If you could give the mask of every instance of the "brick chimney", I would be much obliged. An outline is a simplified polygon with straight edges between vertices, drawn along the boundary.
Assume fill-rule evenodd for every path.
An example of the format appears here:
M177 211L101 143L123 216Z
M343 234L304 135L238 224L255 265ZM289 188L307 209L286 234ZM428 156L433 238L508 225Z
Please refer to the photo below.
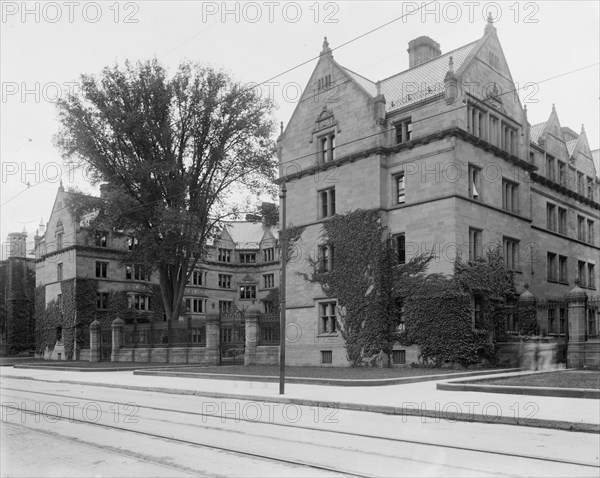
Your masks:
M409 68L412 68L440 56L441 52L440 45L428 36L421 36L409 42L409 46L408 50L409 56Z

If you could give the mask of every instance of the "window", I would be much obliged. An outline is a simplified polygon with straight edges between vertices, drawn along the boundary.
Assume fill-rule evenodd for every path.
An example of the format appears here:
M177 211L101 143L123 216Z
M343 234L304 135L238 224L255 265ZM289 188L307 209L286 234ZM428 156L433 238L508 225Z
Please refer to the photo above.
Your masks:
M126 279L129 280L134 280L132 279L138 280L145 281L150 279L147 273L146 275L145 268L141 265L126 265Z
M564 208L558 207L558 231L560 234L567 235L567 210Z
M395 364L405 364L406 362L406 351L404 350L393 350L392 353L392 363Z
M218 249L218 261L221 262L231 262L231 249L219 248Z
M192 328L191 331L191 342L193 343L206 344L205 328Z
M107 236L108 236L107 232L101 231L95 231L95 245L98 247L107 247Z
M558 325L556 319L556 309L552 308L551 308L547 310L548 330L548 334L556 334L558 333L557 326Z
M469 165L468 170L469 189L468 191L470 199L481 200L481 169L473 165Z
M64 234L62 233L57 233L56 236L56 245L57 249L62 249L63 247L63 238Z
M109 307L107 307L108 301L108 293L98 293L96 294L97 298L97 308L100 309L105 310Z
M239 254L240 258L240 263L246 264L251 263L256 263L256 253L249 253L245 252L247 253L241 253Z
M568 258L564 256L560 255L559 256L559 274L558 278L559 282L566 284L568 284Z
M473 261L481 257L482 255L482 231L474 228L469 228L469 259Z
M482 298L479 296L473 296L473 327L476 329L484 329L484 322L483 307Z
M332 188L327 190L321 191L319 192L320 214L320 218L326 218L335 215L335 190L336 189Z
M240 299L243 300L247 300L256 299L256 285L241 285L239 291L240 289Z
M274 312L274 308L273 301L270 301L266 300L263 302L264 306L264 313L266 314L270 314Z
M274 286L274 274L265 274L264 276L263 274L264 284L264 288L266 289L273 288Z
M204 272L195 270L192 273L191 277L191 281L190 281L192 285L199 286L203 285L203 278Z
M588 337L598 337L598 325L597 321L595 317L596 311L591 308L588 308L587 313L588 313L587 322L587 333ZM598 316L600 319L600 314Z
M579 285L582 287L586 287L587 282L586 279L586 263L583 261L578 261L578 273Z
M549 203L547 203L547 229L548 229L552 231L556 231L556 205Z
M595 289L595 265L589 262L587 266L588 270L588 287L592 289Z
M584 189L584 174L579 172L577 174L577 192L581 195L583 196L585 192Z
M508 211L516 213L518 212L518 184L507 180L503 180L503 198L502 196L503 204L503 209Z
M325 163L333 161L335 158L335 134L332 133L319 139L319 155L320 163Z
M332 362L332 351L321 351L321 363L324 364L331 364Z
M185 301L186 308L192 313L197 314L204 313L205 311L204 302L205 304L205 299L201 298L186 298Z
M137 310L144 311L150 310L150 302L149 297L141 294L135 294L131 293L127 295L128 301L128 308Z
M404 303L401 299L396 302L397 317L396 322L396 331L401 332L405 330L405 312Z
M63 311L63 296L62 294L58 294L57 297L58 307L61 312Z
M319 333L324 334L328 334L336 333L337 329L336 318L336 303L334 302L319 303L320 310L320 314Z
M587 224L587 229L588 229L587 233L587 237L588 241L591 245L595 243L594 226L594 221L588 219Z
M98 278L107 278L107 274L108 262L101 262L97 261L96 264L96 275L94 275Z
M318 252L319 270L322 272L328 272L333 270L333 245L322 245L318 247Z
M556 165L555 158L549 155L547 155L546 162L546 176L548 180L555 181L556 179Z
M519 270L519 241L505 237L503 239L503 243L505 262L506 265L509 270Z
M518 145L517 141L518 133L516 129L502 122L501 127L501 131L503 142L503 149L507 152L517 156L518 153Z
M556 282L558 277L557 270L557 254L551 252L547 252L547 280Z
M586 225L585 218L582 216L578 215L577 218L577 231L578 239L585 242L586 238Z
M563 186L566 186L566 182L567 178L566 173L566 165L563 161L559 161L557 162L558 166L558 183Z
M394 181L396 193L396 204L405 204L405 193L406 177L404 172L401 173L394 176Z
M400 144L405 142L410 141L412 134L412 126L411 119L409 118L401 121L395 124L396 144Z
M270 262L274 261L274 256L275 258L274 252L274 248L270 247L272 248L267 248L263 250L263 262Z
M136 249L139 244L139 240L137 238L133 237L129 237L127 241L128 249L128 250L132 251L132 250Z
M593 179L588 177L587 180L587 198L591 200L593 200Z
M219 312L222 313L231 313L232 311L232 301L219 301Z
M486 116L484 112L470 105L468 107L468 132L475 136L479 138L484 139L485 125L485 118Z
M318 91L319 91L328 87L331 85L331 75L329 74L323 77L318 79L317 85Z
M227 289L231 288L231 277L233 276L226 274L219 274L218 279L218 287Z
M406 247L405 234L400 234L396 236L396 247L398 260L399 264L405 264L406 262Z
M63 263L58 263L57 266L57 281L62 281L63 279Z
M568 309L564 308L560 308L559 311L559 333L564 335L566 332L567 325L568 319Z

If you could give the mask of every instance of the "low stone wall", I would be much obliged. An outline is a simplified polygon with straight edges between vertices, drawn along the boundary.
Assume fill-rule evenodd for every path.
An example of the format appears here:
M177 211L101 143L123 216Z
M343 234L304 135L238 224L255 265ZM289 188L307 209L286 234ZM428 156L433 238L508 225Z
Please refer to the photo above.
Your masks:
M257 346L256 349L255 361L255 365L279 365L279 346Z
M600 339L588 339L584 346L584 366L587 368L598 370L600 369Z
M211 363L209 356L205 347L174 347L170 348L162 347L155 347L153 348L121 348L117 353L113 353L113 361L118 362L149 363L175 363L173 364L190 363L207 364Z
M532 370L538 370L547 368L557 363L564 363L566 355L565 351L566 347L563 339L544 339L539 342L535 341L511 342L496 343L496 353L499 367L519 367Z

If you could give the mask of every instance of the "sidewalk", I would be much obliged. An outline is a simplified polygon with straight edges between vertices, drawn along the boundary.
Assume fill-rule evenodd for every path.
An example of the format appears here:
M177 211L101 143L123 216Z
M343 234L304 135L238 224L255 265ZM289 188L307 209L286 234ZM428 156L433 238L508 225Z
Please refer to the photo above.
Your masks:
M337 407L341 409L358 410L383 413L422 416L432 420L453 420L520 425L600 433L600 405L597 399L565 398L458 391L436 390L436 384L442 382L451 382L460 378L398 385L348 388L322 385L286 384L284 396L279 395L279 383L133 375L132 371L110 372L89 375L76 372L32 369L18 369L3 367L0 373L2 378L16 377L45 381L111 387L165 393L193 395L224 399L237 399L268 402L289 403L300 405ZM497 378L507 374L493 374Z

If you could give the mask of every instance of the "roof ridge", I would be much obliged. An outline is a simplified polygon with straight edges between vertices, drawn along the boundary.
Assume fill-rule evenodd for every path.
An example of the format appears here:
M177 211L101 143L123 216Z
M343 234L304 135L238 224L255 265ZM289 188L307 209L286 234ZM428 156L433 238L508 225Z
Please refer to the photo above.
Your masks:
M475 40L475 41L468 43L457 48L432 59L415 66L411 68L409 68L380 80L378 81L382 83L395 77L405 73L411 70L414 70L430 63L453 53L466 47L475 45L479 40Z
M343 69L364 79L370 82L374 85L376 85L377 82L374 81L361 74L342 65L340 65Z

